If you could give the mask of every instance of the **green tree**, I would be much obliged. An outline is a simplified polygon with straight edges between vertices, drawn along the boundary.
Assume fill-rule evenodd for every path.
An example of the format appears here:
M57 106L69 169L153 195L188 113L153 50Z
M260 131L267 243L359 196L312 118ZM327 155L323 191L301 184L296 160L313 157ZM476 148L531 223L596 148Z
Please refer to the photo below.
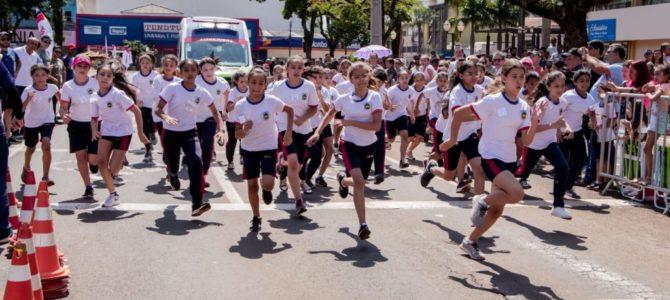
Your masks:
M385 29L382 38L385 41L389 39L392 31L396 33L396 37L391 44L391 48L394 57L399 57L402 44L402 28L403 23L411 22L413 15L413 9L419 5L421 5L418 0L384 0L383 5L383 12L385 17L389 20L385 25ZM369 0L368 2L368 9L369 7Z
M313 3L313 8L319 11L317 21L322 35L326 39L331 56L334 56L334 52L341 41L344 47L356 41L369 41L369 31L367 30L369 23L368 14L362 13L363 5L363 0L335 0L333 1L326 1L319 3Z
M280 0L284 2L282 13L283 18L288 20L294 15L299 18L303 31L303 50L305 53L307 59L311 59L312 53L311 54L314 37L314 31L316 27L317 19L319 17L317 9L312 5L314 1L308 0ZM257 2L262 3L267 0L256 0Z
M565 34L565 41L564 39L565 48L584 46L588 42L587 25L586 19L588 13L595 7L609 4L613 0L584 0L576 1L548 0L507 0L511 3L539 16L550 19L556 22Z
M474 55L475 47L475 33L479 28L484 26L488 26L494 22L492 22L491 3L487 0L466 0L464 4L462 12L465 20L471 25L470 40L470 53Z
M491 10L491 19L498 30L496 40L497 50L502 50L502 28L509 26L513 26L517 24L519 11L517 7L512 5L506 0L499 0L497 1L492 1Z
M424 33L424 26L429 24L435 19L435 15L433 11L429 8L424 6L416 6L413 11L413 25L417 27L418 36L419 52L421 53L425 52L423 39Z
M35 7L37 7L43 2L40 0L22 0L18 1L14 0L0 0L0 28L2 31L6 31L14 33L22 20L35 18ZM13 16L15 20L11 20Z
M54 41L56 45L62 45L64 40L63 27L64 20L63 13L63 9L65 5L65 0L48 0L49 7L49 11L51 15L49 21L51 21L53 25L54 35Z

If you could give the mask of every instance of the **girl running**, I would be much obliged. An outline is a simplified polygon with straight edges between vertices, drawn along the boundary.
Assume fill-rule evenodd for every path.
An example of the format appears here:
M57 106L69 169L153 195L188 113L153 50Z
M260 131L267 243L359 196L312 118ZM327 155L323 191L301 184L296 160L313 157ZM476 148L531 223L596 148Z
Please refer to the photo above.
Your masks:
M530 144L533 140L538 123L543 113L544 106L536 111L532 111L529 105L519 99L520 93L524 79L524 69L517 59L509 59L503 65L501 72L501 77L505 87L502 92L487 96L480 101L465 105L454 112L449 139L440 146L444 152L457 145L459 131L464 122L482 120L482 136L479 147L483 160L482 167L487 176L492 182L492 189L489 195L480 194L473 197L471 221L476 228L460 243L460 248L473 259L478 260L486 259L480 253L477 244L478 239L492 226L501 215L506 204L519 203L525 194L512 172L516 169L516 161L514 139L517 131L521 130L524 141L526 145Z
M119 204L119 196L116 190L113 178L122 167L125 156L130 144L133 131L131 116L126 112L131 112L134 116L140 140L145 145L150 143L143 131L142 111L135 105L135 95L126 81L121 70L113 71L111 63L106 63L97 69L96 79L99 85L99 89L93 96L91 102L91 128L93 137L98 143L98 155L100 171L109 194L103 203L102 207L111 207ZM98 121L101 121L99 132L98 130Z
M447 119L449 115L447 111L446 117L442 112L444 107L448 106L449 98L449 92L448 88L449 82L449 78L447 72L437 72L436 79L437 86L426 90L424 94L430 111L429 116L429 124L432 130L433 143L433 147L430 159L435 160L439 162L441 159L440 155L441 153L438 147L442 141Z
M376 131L377 140L374 145L374 184L380 184L384 181L385 169L386 136L384 120L382 120L382 124L377 132ZM374 82L373 90L380 94L383 106L388 106L388 102L387 95L388 91L386 87L386 83L388 79L388 76L385 70L381 69L377 69L373 71L372 78Z
M408 108L412 95L412 91L409 85L410 75L406 70L401 70L398 74L398 84L390 88L387 95L390 105L384 115L385 124L387 133L388 143L390 144L394 142L396 135L400 135L400 168L408 168L409 164L406 157L409 141L408 129L410 120L414 121L414 109Z
M292 144L293 109L274 96L264 94L267 83L267 77L264 70L254 68L248 75L247 79L249 83L249 96L244 100L238 102L229 119L235 120L235 137L241 140L241 154L244 158L243 173L243 178L247 181L248 195L253 214L251 230L257 233L261 228L261 221L259 205L259 182L258 178L262 175L260 186L263 200L268 205L272 203L273 198L272 191L275 180L275 169L277 161L277 143L278 129L276 123L276 118L279 113L285 112L287 116L287 133L282 140L283 146Z
M312 194L312 189L315 185L312 181L312 177L320 167L322 162L323 148L323 139L325 138L332 137L332 131L326 134L312 146L307 146L307 154L305 158L305 162L301 169L301 178L305 178L305 180L301 181L301 189L306 194ZM323 86L323 79L324 69L318 66L310 67L303 73L303 78L308 80L314 84L316 89L319 100L318 112L309 120L312 131L316 129L320 123L324 114L328 111L330 100L329 90Z
M230 113L234 110L236 103L245 98L249 95L249 89L247 83L247 74L243 71L237 71L232 78L234 87L231 89L226 106L226 110ZM233 162L235 149L237 145L237 140L234 135L235 133L235 127L234 120L226 120L226 128L228 135L228 139L225 145L226 157L228 163L227 170L234 170L234 164Z
M186 59L179 64L180 74L184 77L182 82L168 85L160 94L160 100L156 108L156 113L164 122L163 136L168 170L168 181L175 190L180 190L180 183L177 173L179 169L180 148L185 154L190 180L190 194L192 198L192 216L199 216L211 208L209 202L203 201L204 181L202 160L199 154L199 144L196 129L196 116L199 106L209 107L211 114L217 124L216 133L220 131L222 127L221 120L214 104L212 96L203 88L196 85L195 81L199 71L199 65L192 59Z
M426 82L424 73L417 72L412 75L412 80L414 83L410 90L412 91L409 109L413 110L414 119L409 126L408 135L410 142L409 148L407 152L407 159L415 160L413 152L420 144L424 139L426 133L426 129L428 125L428 106L424 95Z
M230 91L230 87L226 81L218 78L215 74L218 64L217 60L209 57L204 57L199 64L201 74L197 77L196 82L197 85L206 89L213 98L214 104L222 119L227 120L227 113L224 113L224 106L227 101ZM212 118L209 108L204 106L199 105L196 118L198 135L201 146L204 176L206 177L214 157L214 143L216 132L217 124L214 118ZM219 143L223 144L223 136L219 135ZM205 180L205 188L211 185Z
M478 62L477 67L479 71L479 77L478 75L477 85L481 86L485 91L490 85L491 85L495 82L494 81L491 77L487 76L486 75L486 65L479 63Z
M338 67L339 71L340 72L333 77L333 81L334 81L336 86L343 82L345 82L349 81L348 71L352 63L347 59L343 59L340 63ZM337 91L341 93L339 90Z
M273 90L273 95L292 107L294 111L294 121L295 127L292 133L292 144L282 147L282 157L287 161L287 168L283 166L282 160L279 162L278 167L280 175L280 189L283 191L287 190L286 181L287 176L292 193L296 201L296 214L301 215L308 209L302 198L300 182L306 179L304 175L300 176L299 171L304 163L306 147L305 143L312 131L311 125L308 120L317 113L319 102L315 85L309 81L301 78L304 71L304 62L301 56L293 56L287 60L287 79ZM287 126L287 114L280 114L277 124L279 129L279 141L283 141L286 134Z
M565 76L560 71L554 71L546 75L543 83L544 87L548 90L548 94L535 102L534 106L536 110L546 106L544 115L539 119L539 123L536 129L535 139L529 145L524 148L523 160L521 165L517 170L516 174L520 177L521 186L526 189L531 187L527 184L527 179L537 163L542 155L554 166L553 207L550 215L569 220L572 218L568 211L564 207L564 202L563 197L565 194L568 168L568 164L558 144L558 136L564 136L568 138L573 138L573 133L571 129L564 119L564 115L568 104L567 100L561 96L565 89ZM522 182L526 182L525 186Z
M61 90L61 103L59 113L64 124L67 124L67 128L69 139L69 147L70 153L75 153L77 163L77 167L85 186L85 191L83 195L84 199L93 199L94 192L91 182L89 171L96 174L98 170L97 159L97 142L93 141L91 126L91 98L98 89L98 84L95 79L88 76L88 73L91 67L91 62L87 55L79 55L73 60L74 74L74 78L64 84Z
M27 172L31 170L31 159L36 147L37 143L41 142L42 153L43 175L42 180L47 182L47 186L54 186L54 181L50 179L49 174L52 156L51 155L51 138L54 126L55 115L53 110L52 99L54 96L58 102L60 97L57 85L47 83L49 76L49 69L42 64L36 64L31 67L30 74L32 78L33 85L27 87L21 94L21 99L23 103L24 119L24 140L26 147L22 178L27 177Z
M153 120L152 107L154 106L153 81L160 75L153 70L154 61L153 57L147 54L143 54L139 57L140 71L134 74L131 80L132 85L137 88L138 105L142 113L142 116L144 135L150 139L151 143L145 145L145 150L144 163L150 163L153 161L152 154L153 148L152 146L157 144L156 127Z
M283 65L276 65L273 67L272 74L272 82L268 84L268 85L265 91L266 94L271 94L273 89L285 79L285 69Z
M152 118L157 129L157 130L161 135L161 145L163 149L163 154L162 159L165 164L167 164L165 153L165 147L163 137L163 123L156 113L156 107L160 99L160 95L165 88L170 84L181 81L181 78L176 76L178 60L176 56L171 54L167 54L161 60L161 64L163 75L155 78L152 85L154 98L152 109Z
M349 186L354 188L354 203L360 225L358 233L359 238L363 240L368 239L371 233L366 221L365 208L365 181L372 167L374 152L374 144L377 139L375 133L381 126L383 106L381 98L378 93L368 89L372 69L365 63L354 63L350 69L349 77L354 84L355 89L353 93L341 96L334 102L332 107L322 121L318 129L309 140L308 144L316 144L322 131L334 116L336 111L341 111L344 117L343 122L344 129L340 147L345 162L346 172L340 172L337 176L339 184L339 193L342 198L347 198Z
M323 176L328 168L334 153L334 136L331 124L327 124L321 136L321 141L323 145L324 153L321 165L317 176L314 183L318 186L327 187L327 184ZM324 103L327 107L328 110L330 106L339 96L339 92L334 88L332 79L335 71L331 69L324 69L324 75L323 88L321 93L323 101L321 104L320 109L324 110Z

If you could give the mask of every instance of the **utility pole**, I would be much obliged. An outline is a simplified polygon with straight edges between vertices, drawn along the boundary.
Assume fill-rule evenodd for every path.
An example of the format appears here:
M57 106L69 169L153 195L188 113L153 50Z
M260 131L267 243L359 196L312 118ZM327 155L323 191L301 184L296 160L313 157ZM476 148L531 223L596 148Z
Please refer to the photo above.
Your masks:
M371 38L370 40L371 44L382 45L383 16L382 7L382 0L371 0L370 23Z

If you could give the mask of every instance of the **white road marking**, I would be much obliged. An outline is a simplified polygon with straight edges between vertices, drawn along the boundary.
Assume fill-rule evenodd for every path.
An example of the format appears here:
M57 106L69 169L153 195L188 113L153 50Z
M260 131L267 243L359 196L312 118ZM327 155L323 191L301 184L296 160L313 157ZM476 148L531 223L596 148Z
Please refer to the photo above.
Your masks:
M232 203L236 204L240 204L244 203L244 201L231 182L225 175L222 167L218 167L212 166L210 168L210 172L214 177L214 178L221 186L226 196L230 201Z
M167 204L145 203L123 203L113 208L97 208L100 204L78 203L53 203L52 208L56 210L83 210L95 208L105 210L146 211L163 211L171 207L180 210L191 211L191 204ZM450 202L434 201L366 201L366 207L370 209L415 209L470 208L470 203L466 201L454 201ZM588 199L579 201L568 201L565 207L636 207L641 204L622 200L607 199ZM308 203L311 210L343 210L354 209L353 202L349 201L345 202ZM245 211L250 209L248 203L241 202L227 203L212 203L212 209L216 211ZM521 204L509 205L507 207L536 208L539 206L551 206L551 200L546 201L538 200L525 201ZM261 210L265 211L280 210L290 211L295 209L294 203L280 203L269 206L261 205Z

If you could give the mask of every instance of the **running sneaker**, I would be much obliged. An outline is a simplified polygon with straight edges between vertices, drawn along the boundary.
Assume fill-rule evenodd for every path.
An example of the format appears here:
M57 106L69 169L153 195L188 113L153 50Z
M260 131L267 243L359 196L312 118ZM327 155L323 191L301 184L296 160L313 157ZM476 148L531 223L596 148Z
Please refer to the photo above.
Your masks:
M383 183L385 179L383 174L376 174L374 177L374 184L377 185Z
M228 163L227 169L230 170L234 170L235 167L233 162L232 161Z
M51 186L55 185L55 182L52 180L48 178L44 177L43 176L42 181L45 181L47 184L47 186Z
M554 207L551 211L551 215L557 217L567 220L571 220L573 218L572 217L567 210L563 207Z
M128 158L124 158L123 165L124 166L129 166L130 165L128 160L126 159Z
M407 158L407 159L411 160L415 160L415 157L413 156L413 152L409 151L411 152L408 152L406 156Z
M92 174L97 174L99 169L100 168L96 165L89 164L89 169Z
M460 249L466 253L470 258L474 260L481 261L485 260L485 257L481 255L480 251L476 242L468 242L464 240L460 245Z
M334 155L337 156L341 155L339 147L339 144L335 144L333 148L334 150Z
M113 192L109 194L104 201L102 207L111 207L116 206L120 204L119 197L118 193L114 192Z
M427 187L430 182L434 177L435 176L431 171L432 168L437 166L437 162L434 160L429 160L429 161L425 163L424 170L420 178L420 183L422 187Z
M179 190L180 188L180 181L177 175L169 175L168 173L167 179L174 190Z
M31 170L24 168L23 167L21 175L21 179L23 183L26 183L27 178L28 174L28 172Z
M303 213L307 211L307 208L304 202L304 200L300 199L298 199L297 201L296 199L295 210L297 216L301 216Z
M566 191L566 194L570 197L574 199L579 199L581 198L580 195L577 194L574 190L575 189L570 189Z
M196 217L201 215L210 210L211 209L211 205L207 202L204 203L199 206L199 207L192 210L192 217Z
M280 182L279 187L281 191L286 192L288 189L287 179L285 178L280 178Z
M93 199L94 195L94 190L92 186L86 186L85 191L83 195L83 198L86 199Z
M126 182L121 176L117 175L112 175L112 179L115 185L122 185L126 183Z
M327 187L328 186L323 176L317 176L314 183L315 183L316 186L325 187Z
M217 136L217 144L221 147L223 147L225 144L225 140L223 136L224 135L219 135L221 136Z
M310 186L304 181L301 181L300 185L301 189L304 194L312 194L312 190Z
M343 185L343 181L346 176L345 172L341 171L337 174L337 178L339 185L339 193L340 197L345 198L347 197L349 192L348 187L346 187Z
M489 208L485 205L480 203L480 199L482 199L486 198L486 195L477 195L473 197L472 204L471 220L472 224L476 227L480 227L483 225L485 216L488 209Z
M254 216L251 221L252 226L251 224L250 230L253 232L257 232L261 230L261 223L262 219L260 217Z
M401 169L408 168L410 166L408 160L406 159L402 159L400 162L400 167Z
M363 224L365 225L361 225L358 232L358 236L361 240L365 240L369 238L371 233L367 224Z
M271 191L267 191L263 190L262 192L262 196L263 200L266 205L270 205L271 204L273 200L273 196Z
M153 146L157 145L158 141L158 139L155 133L151 133L150 135L150 139L151 143Z
M313 189L315 186L315 185L312 181L311 179L306 179L306 181L305 181L308 186Z
M143 162L146 163L151 163L153 160L152 153L150 152L146 152L144 156Z
M531 186L526 179L520 179L519 182L523 189L531 189Z
M205 188L209 188L211 186L209 182L205 182L204 185Z
M471 169L470 171L469 166L464 174L463 179L462 181L466 183L467 184L471 183L473 180L472 181L472 176L470 175Z
M457 193L467 193L471 188L469 182L463 180L458 183L456 190Z

